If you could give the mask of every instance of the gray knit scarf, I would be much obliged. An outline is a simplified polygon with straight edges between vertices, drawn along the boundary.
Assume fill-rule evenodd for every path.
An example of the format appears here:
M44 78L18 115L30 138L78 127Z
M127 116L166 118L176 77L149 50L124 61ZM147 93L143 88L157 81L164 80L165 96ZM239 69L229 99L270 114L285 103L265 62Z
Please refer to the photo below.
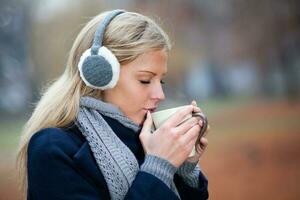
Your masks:
M97 163L107 183L111 199L115 200L124 199L125 196L139 170L139 165L134 155L128 147L122 142L103 118L101 114L112 118L118 121L135 132L139 131L140 127L128 118L116 107L111 104L103 102L97 99L90 97L81 97L79 113L75 122L84 136L86 137Z

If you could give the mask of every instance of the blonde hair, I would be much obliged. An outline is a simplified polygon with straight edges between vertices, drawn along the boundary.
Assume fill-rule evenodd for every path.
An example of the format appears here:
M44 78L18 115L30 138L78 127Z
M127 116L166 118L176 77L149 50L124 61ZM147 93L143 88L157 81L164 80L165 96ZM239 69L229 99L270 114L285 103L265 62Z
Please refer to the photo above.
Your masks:
M75 40L71 49L69 55L64 73L45 90L42 93L41 98L38 102L31 116L24 126L20 142L17 158L17 166L20 177L20 184L22 196L26 198L28 184L27 175L27 152L30 139L36 132L44 128L53 127L64 127L73 121L78 113L79 105L79 100L81 96L92 96L101 99L101 91L87 87L80 78L77 66L81 55L87 49L91 47L95 32L99 24L108 12L103 12L95 17L85 25ZM171 46L167 34L150 18L137 13L129 12L125 12L115 17L106 28L103 41L103 45L109 49L114 53L121 65L132 61L138 56L146 52L157 49L164 49L169 52Z

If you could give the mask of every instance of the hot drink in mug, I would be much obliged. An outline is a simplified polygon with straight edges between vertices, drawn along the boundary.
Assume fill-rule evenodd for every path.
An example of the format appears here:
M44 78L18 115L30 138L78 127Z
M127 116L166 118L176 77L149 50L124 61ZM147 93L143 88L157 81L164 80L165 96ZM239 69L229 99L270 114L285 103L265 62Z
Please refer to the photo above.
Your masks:
M180 110L185 108L190 105L185 105L187 106L181 106L164 110L158 111L151 114L153 121L153 123L154 129L158 129L162 124L174 114ZM200 138L203 136L207 128L208 123L207 118L202 112L194 112L196 113L192 113L185 118L181 123L192 117L200 117L203 123L203 124L199 133L199 134L196 145L195 146L190 155L191 156L193 156L194 155L196 150L195 149L196 146L199 145Z

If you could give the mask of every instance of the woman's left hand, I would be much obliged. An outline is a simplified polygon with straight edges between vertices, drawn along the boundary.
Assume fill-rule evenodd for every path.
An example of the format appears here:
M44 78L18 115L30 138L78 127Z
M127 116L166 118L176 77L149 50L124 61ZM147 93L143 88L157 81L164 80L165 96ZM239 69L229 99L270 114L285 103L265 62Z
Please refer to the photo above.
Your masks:
M188 157L186 161L191 162L198 162L200 158L203 154L208 145L208 140L204 136L206 136L209 130L209 124L205 133L203 137L201 137L199 142L197 146L196 145L196 150L194 155L190 157ZM197 103L194 101L193 100L191 104L196 107L197 107ZM199 111L201 112L201 110L199 107Z

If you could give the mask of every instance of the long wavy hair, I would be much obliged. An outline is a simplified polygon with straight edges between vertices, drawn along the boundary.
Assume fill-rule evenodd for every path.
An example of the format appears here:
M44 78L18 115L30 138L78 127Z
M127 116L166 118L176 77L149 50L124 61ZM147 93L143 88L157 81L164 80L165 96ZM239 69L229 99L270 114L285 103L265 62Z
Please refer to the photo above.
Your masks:
M17 167L20 179L20 189L23 198L26 198L28 185L27 168L27 152L30 139L36 132L44 128L53 127L63 127L74 121L79 109L79 100L81 96L90 96L101 99L101 91L87 87L81 79L79 75L78 64L80 57L85 50L91 47L96 29L103 19L107 12L103 12L96 16L85 25L76 38L70 51L65 70L62 75L55 80L45 89L41 93L41 98L36 104L35 108L31 116L24 126L23 129L17 156ZM158 24L148 17L134 12L125 12L115 17L106 28L103 41L103 45L112 51L122 66L123 65L134 60L138 56L146 52L157 49L164 49L168 51L171 49L171 46L168 35L162 30Z

